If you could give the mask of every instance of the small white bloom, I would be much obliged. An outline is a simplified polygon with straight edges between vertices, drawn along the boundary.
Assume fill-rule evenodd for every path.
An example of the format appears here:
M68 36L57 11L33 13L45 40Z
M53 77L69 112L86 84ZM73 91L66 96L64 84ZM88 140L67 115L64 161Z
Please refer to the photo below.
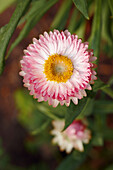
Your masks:
M63 129L65 124L64 121L65 120L54 120L52 123L54 128L51 132L52 135L54 135L54 137L52 141L54 144L58 144L58 147L59 145L61 151L65 151L64 150L68 153L70 153L71 152L73 148L82 152L83 150L84 152L84 148L83 143L87 144L91 138L91 132L88 128L87 130L87 125L81 120L74 120L70 126L64 131L62 132Z

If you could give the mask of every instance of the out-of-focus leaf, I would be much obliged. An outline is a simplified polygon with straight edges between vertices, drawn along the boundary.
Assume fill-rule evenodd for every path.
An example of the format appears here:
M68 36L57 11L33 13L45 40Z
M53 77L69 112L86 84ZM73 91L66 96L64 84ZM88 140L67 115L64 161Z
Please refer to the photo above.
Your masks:
M26 127L32 134L33 130L36 134L35 130L36 130L38 134L40 132L44 129L45 126L46 129L46 126L43 125L50 120L49 119L49 118L43 114L37 109L36 108L33 100L29 94L25 93L23 92L25 91L18 90L17 92L16 90L15 97L16 105L19 111L18 117L19 121L24 125L22 126Z
M29 94L27 93L25 92L27 91L21 90L17 90L15 93L15 97L14 95L15 99L15 100L17 107L22 114L26 114L30 112L32 112L32 111L34 108L33 100Z
M94 135L92 143L93 146L103 146L103 140L102 136L98 133Z
M109 85L104 83L105 82L103 82L98 78L95 82L95 84L93 86L93 91L96 92L99 90L101 90L107 87L109 87Z
M37 100L33 99L32 96L29 95L28 91L24 90L18 90L18 92L17 90L15 94L15 98L17 106L17 107L20 111L24 117L28 115L26 114L33 114L35 117L35 114L42 114L42 116L44 116L50 119L60 119L64 118L64 116L66 112L67 107L65 106L60 106L60 105L55 108L52 108L54 107L48 105L48 102L37 102ZM28 120L26 119L25 119L26 121ZM43 127L42 128L43 130Z
M109 80L108 83L108 84L113 85L113 75L112 75Z
M19 41L20 43L22 39L25 38L32 29L37 23L40 19L46 12L48 9L49 11L49 8L53 6L58 0L54 0L54 1L52 0L47 1L46 3L42 3L41 1L41 6L40 4L39 9L37 5L35 9L36 10L35 13L34 11L30 18L29 17L24 27L21 31L18 37L17 38L12 44L7 55L7 58L11 52L19 43ZM37 11L36 9L37 7Z
M104 130L106 129L106 115L103 115L103 116L99 114L94 114L94 117L95 119L92 125L92 126L94 133L93 137L92 144L96 146L102 146L104 142L103 141Z
M37 14L37 10L40 14L40 8L44 8L43 7L46 2L46 0L40 0L36 1L32 1L31 6L29 10L26 14L27 15L23 16L19 23L19 25L23 24L25 22L30 19L30 18L36 14Z
M2 145L2 141L0 137L0 168L1 170L5 170L6 169L8 165L10 160L9 161L9 156L6 154Z
M48 103L46 102L47 103L43 102L42 103L38 103L36 104L36 108L42 113L46 115L48 117L52 119L56 119L54 120L59 119L60 119L58 115L53 113L55 112L53 111L52 113L51 110L48 106ZM51 105L50 107L52 107Z
M77 118L77 117L82 111L83 109L84 111L85 106L87 103L87 98L84 98L80 100L78 105L76 105L73 103L72 102L68 108L67 107L67 112L65 116L65 125L64 130L72 123L75 118Z
M86 0L78 0L80 1L76 0L73 0L73 1L75 5L78 9L84 16L86 19L89 19L88 13L87 2Z
M51 120L48 120L46 121L42 124L36 129L31 132L32 135L35 135L41 132L49 125L50 121Z
M72 34L75 30L75 28L78 23L77 21L76 23L78 15L78 10L75 8L72 14L68 28L68 29ZM79 20L80 22L80 19Z
M69 15L70 7L71 9L72 1L70 0L64 0L64 1L61 6L58 12L55 17L55 19L54 19L52 24L51 25L51 30L56 29L63 30L65 26L67 19Z
M86 25L84 21L84 17L78 13L80 12L75 8L71 17L70 22L68 28L68 30L72 33L74 33L78 35L78 37L84 39L85 28L85 24Z
M109 45L109 47L110 45L112 49L113 45L113 39L111 31L111 24L113 21L110 17L110 10L108 4L108 0L107 2L105 1L104 0L102 7L102 35L103 39L105 39Z
M113 98L113 91L109 86L111 85L103 83L99 78L95 81L95 83L93 87L93 91L95 92L99 90L101 90L105 93L112 98Z
M68 30L72 33L73 33L77 34L80 39L81 37L84 42L85 28L86 30L86 23L84 19L84 16L82 15L80 15L80 13L77 9L76 7L73 12L68 26ZM89 7L90 7L92 3L90 2L88 3Z
M75 32L78 36L78 38L82 38L83 42L84 40L85 30L86 26L86 22L82 22L80 26Z
M96 63L98 63L99 54L100 48L101 32L101 28L102 14L102 9L101 0L96 0L95 3L96 1L95 7L96 5L95 9L95 13L92 26L91 35L89 41L90 42L89 45L90 47L88 48L92 48L94 50L94 54L97 58Z
M110 11L111 9L112 17L113 15L113 0L108 0Z
M113 170L113 164L109 165L106 169L105 167L105 170Z
M103 133L103 136L105 140L109 140L113 141L113 134L112 136L113 132L113 129L105 129Z
M102 91L105 93L113 99L113 91L110 87L106 87L101 89L103 90Z
M49 115L51 112L52 116L51 114L52 117L50 118L56 119L60 119L64 118L65 115L67 111L67 108L64 104L63 106L59 105L55 108L53 108L53 106L48 105L48 102L42 102L41 104L37 104L37 108L41 111L46 114L48 113Z
M8 44L13 33L16 28L17 25L24 12L30 3L31 0L19 0L18 4L9 22L5 28L0 35L0 74L2 73L5 61L5 54Z
M104 100L97 100L96 102L95 100L94 107L96 109L93 110L94 114L106 114L113 113L113 101L110 101L106 100L108 101Z
M0 13L1 13L13 3L17 0L0 0Z
M85 160L91 148L91 143L86 146L85 145L85 149L84 152L73 151L73 153L66 157L56 169L57 170L73 170L78 169L78 168Z

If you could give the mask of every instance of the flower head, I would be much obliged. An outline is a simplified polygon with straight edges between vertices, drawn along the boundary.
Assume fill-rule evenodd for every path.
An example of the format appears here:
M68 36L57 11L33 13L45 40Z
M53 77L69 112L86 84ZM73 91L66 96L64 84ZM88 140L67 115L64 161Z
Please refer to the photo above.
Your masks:
M54 128L51 132L52 135L54 135L53 142L54 143L59 145L61 151L65 151L64 150L68 153L70 153L71 152L73 148L77 150L82 151L84 150L83 143L87 144L87 142L88 144L91 137L91 133L90 130L87 129L87 127L86 122L84 122L81 120L74 120L70 126L64 131L62 133L62 131L64 127L64 121L58 120L54 120L52 123L54 127Z
M24 77L23 81L25 86L30 90L30 94L37 98L39 102L42 101L48 101L49 105L53 105L54 108L59 104L69 106L71 100L76 104L78 103L78 99L80 99L87 95L85 89L91 90L90 84L93 83L96 78L96 73L93 69L95 65L91 62L97 59L93 55L92 50L88 50L88 44L86 41L84 44L80 38L79 40L77 35L72 35L66 30L60 33L57 29L52 32L50 30L49 34L46 32L44 32L44 35L40 35L39 40L33 38L33 44L30 44L27 48L27 50L24 50L25 55L21 61L21 70L20 75Z

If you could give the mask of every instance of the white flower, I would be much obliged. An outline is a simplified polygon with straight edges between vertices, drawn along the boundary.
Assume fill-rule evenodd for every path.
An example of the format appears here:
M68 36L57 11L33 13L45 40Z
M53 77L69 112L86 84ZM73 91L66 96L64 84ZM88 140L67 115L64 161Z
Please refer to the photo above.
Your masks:
M68 153L70 153L71 152L73 148L80 151L84 151L83 143L85 144L89 143L89 141L91 138L91 132L87 127L86 123L85 123L81 120L74 120L70 126L64 131L62 132L63 129L65 124L64 121L65 120L54 120L52 123L54 128L51 132L52 135L54 135L54 137L52 141L54 143L59 145L61 151L65 151L64 150Z

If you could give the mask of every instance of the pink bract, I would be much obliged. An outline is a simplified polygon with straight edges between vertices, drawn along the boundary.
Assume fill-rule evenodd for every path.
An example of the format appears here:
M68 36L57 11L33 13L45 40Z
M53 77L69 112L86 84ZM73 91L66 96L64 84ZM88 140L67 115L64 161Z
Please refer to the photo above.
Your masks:
M24 55L22 60L21 61L21 70L20 75L24 77L23 78L24 86L28 88L29 91L30 89L30 95L34 95L34 98L38 98L38 102L44 101L48 101L49 105L53 105L53 107L56 107L59 103L62 105L66 104L66 106L70 106L70 100L71 100L75 103L73 104L78 104L78 99L82 99L85 96L87 96L85 89L91 90L91 88L90 84L93 84L96 79L96 73L94 70L95 64L91 63L96 60L96 56L94 58L93 51L88 49L88 42L81 43L83 42L80 38L79 40L77 35L71 35L69 31L67 30L60 32L58 30L54 30L53 32L50 31L49 33L45 32L44 31L44 35L40 35L39 39L38 40L34 38L33 39L33 44L30 44L27 48L27 50L24 50ZM45 61L47 61L50 55L51 56L56 54L58 55L65 56L72 61L73 68L73 72L70 78L65 82L60 82L48 80L44 72L44 67Z

